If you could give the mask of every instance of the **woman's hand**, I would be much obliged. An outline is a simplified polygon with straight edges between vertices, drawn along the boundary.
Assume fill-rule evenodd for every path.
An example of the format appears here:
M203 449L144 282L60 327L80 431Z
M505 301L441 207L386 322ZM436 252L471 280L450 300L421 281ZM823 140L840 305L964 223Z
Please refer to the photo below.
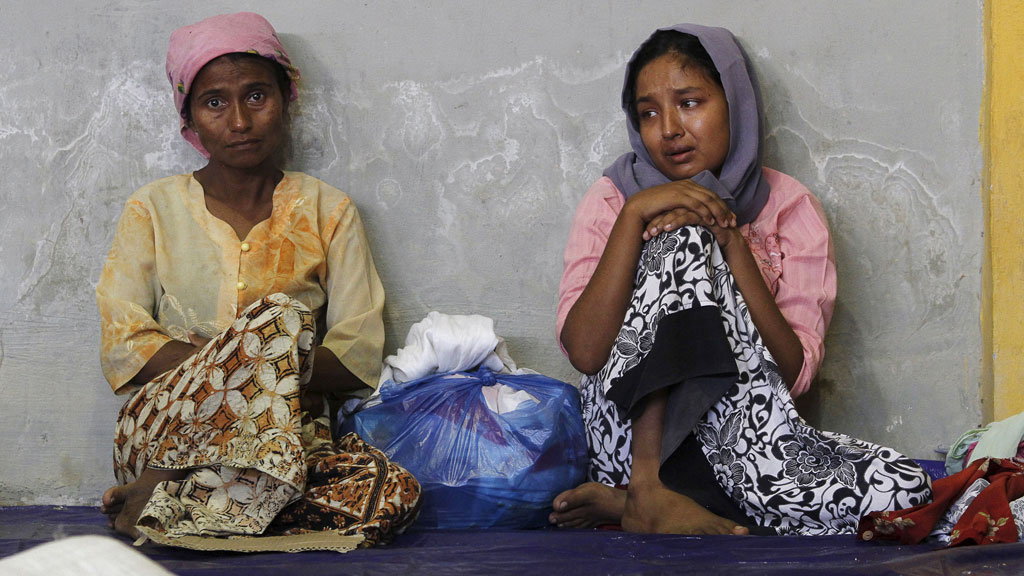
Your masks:
M196 352L206 346L205 345L211 341L211 338L207 338L199 335L193 332L189 332L188 335L189 343L196 348Z
M723 227L716 225L711 225L706 227L711 231L720 247L728 260L728 256L733 252L732 248L741 247L746 248L746 242L741 233L739 227Z
M716 226L735 231L736 217L718 195L689 180L671 182L643 190L634 195L626 202L615 223L593 276L567 315L560 337L572 365L585 374L596 374L607 360L626 313L633 290L633 282L643 243L664 231L670 231L686 225Z
M738 228L727 228L713 225L707 227L715 236L738 287L746 302L751 318L763 341L771 353L785 382L791 387L798 377L803 365L803 348L796 334L780 311L773 295L765 283L753 255Z
M643 190L631 197L624 207L622 212L627 212L639 219L643 227L643 240L647 241L665 231L671 231L683 226L698 225L710 227L715 226L728 229L736 227L736 217L721 198L713 192L689 180L668 183Z
M130 381L132 384L144 385L165 372L176 368L202 349L208 339L189 333L190 342L186 343L178 340L171 340L165 343L146 363Z
M329 348L322 346L317 346L314 351L313 372L309 381L301 390L300 402L303 410L314 418L324 413L325 402L333 420L342 402L363 392L369 387L348 369Z

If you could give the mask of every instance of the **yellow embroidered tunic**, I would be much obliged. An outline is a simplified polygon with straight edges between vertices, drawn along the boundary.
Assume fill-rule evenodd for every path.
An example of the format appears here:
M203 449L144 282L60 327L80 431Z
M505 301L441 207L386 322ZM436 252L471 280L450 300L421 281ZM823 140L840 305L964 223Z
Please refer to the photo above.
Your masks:
M165 343L172 339L186 341L189 330L210 338L224 330L248 304L280 291L304 303L314 314L323 345L331 350L347 369L369 386L377 387L384 340L382 313L384 294L356 207L345 193L315 178L298 172L287 172L274 191L272 216L257 225L240 241L231 226L208 213L203 188L190 174L163 178L136 191L127 202L97 288L98 305L102 321L101 366L110 385L118 394L131 389L125 385Z

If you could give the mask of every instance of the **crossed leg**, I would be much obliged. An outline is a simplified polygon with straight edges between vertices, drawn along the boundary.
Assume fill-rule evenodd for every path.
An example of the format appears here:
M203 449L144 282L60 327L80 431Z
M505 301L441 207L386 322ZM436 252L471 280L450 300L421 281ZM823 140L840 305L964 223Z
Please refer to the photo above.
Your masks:
M594 527L603 524L620 523L625 531L643 533L709 534L725 534L744 535L750 533L747 528L712 513L690 498L666 487L659 478L661 440L668 394L664 389L649 395L644 401L641 413L632 420L632 461L631 480L626 492L598 483L590 482L559 494L553 502L554 511L549 518L550 522L561 527L578 528Z

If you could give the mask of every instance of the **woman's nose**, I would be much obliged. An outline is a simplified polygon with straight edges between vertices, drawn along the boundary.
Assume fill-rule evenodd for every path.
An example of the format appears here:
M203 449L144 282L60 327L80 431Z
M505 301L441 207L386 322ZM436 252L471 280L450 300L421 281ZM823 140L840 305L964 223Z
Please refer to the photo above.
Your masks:
M251 117L250 112L244 104L233 105L230 118L230 127L232 130L242 132L248 130L251 126Z
M684 130L680 118L675 114L669 113L661 115L662 125L662 134L663 138L670 139L682 134Z

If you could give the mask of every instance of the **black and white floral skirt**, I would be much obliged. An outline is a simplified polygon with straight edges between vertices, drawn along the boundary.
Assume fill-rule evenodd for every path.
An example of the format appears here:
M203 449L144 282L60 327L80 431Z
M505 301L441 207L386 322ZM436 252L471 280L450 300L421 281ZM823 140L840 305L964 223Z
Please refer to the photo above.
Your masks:
M630 413L652 392L667 388L668 400L662 446L662 480L672 488L671 474L679 474L666 464L687 440L696 440L722 492L758 526L784 534L820 535L855 532L859 517L873 511L902 509L929 501L931 494L929 477L916 463L894 450L839 434L812 429L799 415L770 354L762 342L717 243L705 227L687 227L655 237L645 245L638 270L633 298L607 364L597 375L584 377L581 392L590 453L589 480L612 485L628 484L630 472Z

